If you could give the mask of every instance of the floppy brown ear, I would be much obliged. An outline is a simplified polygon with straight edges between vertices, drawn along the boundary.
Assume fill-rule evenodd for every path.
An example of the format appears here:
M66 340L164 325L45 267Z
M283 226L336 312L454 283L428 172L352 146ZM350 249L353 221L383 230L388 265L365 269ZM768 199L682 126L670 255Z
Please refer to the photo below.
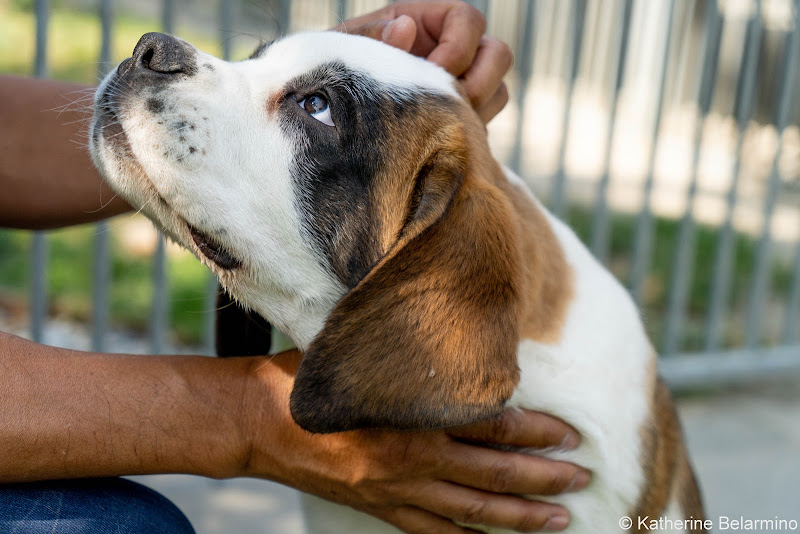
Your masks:
M314 433L334 432L362 428L428 429L467 424L499 413L517 385L519 374L516 358L521 295L521 269L516 230L509 202L494 186L467 173L460 158L439 153L423 169L414 200L415 207L396 246L336 306L323 329L305 353L297 373L291 399L291 412L298 425Z

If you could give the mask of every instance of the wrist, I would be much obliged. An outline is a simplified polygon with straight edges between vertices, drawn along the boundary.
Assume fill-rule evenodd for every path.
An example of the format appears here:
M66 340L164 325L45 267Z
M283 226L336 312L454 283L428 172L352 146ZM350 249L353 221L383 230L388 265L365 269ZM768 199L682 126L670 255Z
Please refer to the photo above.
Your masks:
M289 399L301 353L295 349L270 356L246 358L247 362L246 376L243 383L241 407L236 413L237 426L241 440L238 448L240 452L236 476L248 476L271 479L283 483L287 483L287 476L281 466L285 463L284 451L289 451L296 440L304 431L293 422L289 409Z

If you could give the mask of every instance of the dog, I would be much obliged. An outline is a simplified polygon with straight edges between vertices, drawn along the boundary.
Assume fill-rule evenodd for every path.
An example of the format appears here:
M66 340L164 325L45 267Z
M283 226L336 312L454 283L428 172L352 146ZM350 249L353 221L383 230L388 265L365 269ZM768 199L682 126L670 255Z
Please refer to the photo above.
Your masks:
M516 175L496 162L489 150L485 130L455 78L435 65L371 39L334 32L296 34L260 48L247 60L230 63L205 54L176 37L153 33L142 36L131 57L107 76L96 92L90 138L92 160L112 187L212 270L228 293L291 337L303 353L291 398L291 414L300 427L318 434L370 427L417 430L461 425L493 417L508 405L557 415L579 431L583 442L577 450L538 452L592 469L593 481L584 491L547 498L571 511L570 533L621 532L623 517L666 518L677 532L702 531L702 505L670 394L657 375L657 356L646 335L637 309L623 287L591 256L571 230L543 207ZM395 530L381 521L339 505L309 497L306 507L310 532L380 533Z

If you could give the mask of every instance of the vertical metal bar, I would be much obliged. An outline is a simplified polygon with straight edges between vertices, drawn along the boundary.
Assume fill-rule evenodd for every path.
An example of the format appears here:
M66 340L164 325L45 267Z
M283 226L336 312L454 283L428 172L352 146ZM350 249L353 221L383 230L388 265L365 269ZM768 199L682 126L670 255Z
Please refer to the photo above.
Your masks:
M101 352L106 349L105 343L110 315L108 292L111 276L110 233L110 228L107 222L101 221L94 226L94 247L92 265L93 278L92 283L92 322L91 347L93 351ZM101 0L99 8L99 16L101 23L101 41L98 74L101 78L106 74L110 66L111 56L111 34L113 14L111 0Z
M793 275L786 306L785 320L782 340L785 345L795 344L798 340L798 328L800 328L800 239L797 240Z
M654 169L664 104L670 53L675 13L675 0L670 0L660 78L660 85L657 97L651 145L643 192L642 206L637 221L634 240L633 259L630 281L630 289L635 302L641 305L643 285L650 266L650 259L653 237L653 225L651 209L651 199L654 182Z
M35 4L36 24L36 47L34 65L34 76L42 78L47 76L47 33L49 22L49 0L36 0Z
M719 348L722 335L722 320L728 303L735 237L733 229L733 218L736 207L739 177L741 166L741 150L745 131L754 108L762 28L760 18L761 0L756 0L756 13L748 23L746 42L742 68L740 74L736 100L736 114L738 134L734 167L726 197L727 204L725 220L719 234L715 254L710 297L710 307L706 330L705 348L710 351Z
M792 30L787 33L784 51L784 59L781 71L783 78L779 86L777 98L778 104L774 121L778 134L778 143L764 197L762 230L756 251L754 272L750 287L745 328L745 345L749 348L753 348L757 345L761 332L763 311L769 288L769 281L771 250L771 225L781 181L779 166L782 150L782 135L788 123L794 99L794 84L798 53L797 48L798 2L794 1L794 22Z
M291 0L278 0L278 34L289 34L291 27Z
M568 62L561 135L559 150L559 166L553 181L551 196L551 209L556 216L564 218L566 206L566 175L565 164L574 88L579 69L586 7L586 0L573 0L573 9L570 40L570 52L568 56Z
M165 237L159 232L157 239L157 245L153 261L153 289L152 312L150 323L150 353L159 354L164 351L164 342L168 328L169 316L169 300L168 295L169 287L167 277L167 261L165 251Z
M488 11L488 0L467 0L469 4L470 4L477 9L482 13L486 15Z
M234 0L220 0L220 21L221 31L220 42L222 50L222 58L227 61L231 59L232 51L233 25L234 13Z
M170 306L167 262L165 238L162 233L158 232L156 249L153 260L153 289L152 312L150 320L150 353L159 354L164 351L165 339L169 324L169 306ZM174 33L175 23L175 0L162 0L162 30L169 34Z
M217 297L220 287L216 276L209 272L207 279L205 291L205 303L204 307L206 311L205 316L204 337L203 341L204 353L208 355L214 355L216 350L215 329L216 331L216 317Z
M92 350L99 352L106 350L105 341L108 328L108 320L110 313L108 299L108 289L111 277L110 268L109 224L103 220L95 225L94 245L92 265L93 278L92 283L92 322L91 345Z
M522 3L524 16L521 17L523 25L520 35L520 40L518 44L519 56L517 64L518 77L517 106L517 118L514 136L514 144L509 161L511 169L521 174L524 115L527 102L527 94L532 73L532 59L536 4L536 0L530 0Z
M336 13L337 19L336 24L341 24L346 20L348 11L348 0L337 0L337 8Z
M609 249L610 229L608 218L608 190L610 182L610 169L618 101L625 73L625 64L630 33L630 22L632 11L632 0L624 0L621 24L622 24L618 42L617 67L616 80L609 106L609 116L606 133L607 144L603 164L603 175L598 183L593 218L591 242L592 251L599 260L604 263L607 261Z
M705 52L702 68L701 80L698 95L698 109L699 115L695 125L693 140L694 153L691 171L691 181L687 192L686 207L680 226L673 262L662 350L662 354L673 354L680 350L683 332L683 325L689 292L692 282L695 253L695 222L693 210L698 188L698 171L701 154L704 125L711 107L715 86L722 31L722 21L716 0L710 0L707 5L706 20Z
M46 320L48 305L47 282L47 265L49 261L49 248L46 233L38 231L33 234L32 253L33 270L32 275L31 306L31 340L38 342L42 342L44 338L44 327Z
M162 0L162 30L166 33L174 33L175 10L175 0Z
M32 252L31 312L31 338L35 341L39 342L43 341L48 304L47 279L47 266L49 259L49 249L46 233L38 231L33 234ZM36 0L35 6L36 20L36 47L34 65L34 75L40 78L47 77L47 33L49 18L49 0Z

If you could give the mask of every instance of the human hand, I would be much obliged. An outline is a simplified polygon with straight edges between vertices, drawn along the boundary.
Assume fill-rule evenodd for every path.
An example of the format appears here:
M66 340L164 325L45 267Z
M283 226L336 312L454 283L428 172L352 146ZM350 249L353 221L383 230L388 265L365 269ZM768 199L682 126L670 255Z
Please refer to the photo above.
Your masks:
M368 36L429 60L443 67L460 80L472 105L483 121L487 123L502 110L508 101L508 90L502 79L513 63L513 56L508 46L503 42L483 34L486 28L486 18L476 9L463 1L451 0L408 0L394 2L379 10L345 21L334 29L340 31Z
M407 532L465 533L473 530L458 526L454 522L502 527L522 531L561 530L568 525L568 512L558 505L524 499L516 495L550 495L582 489L589 483L590 474L580 467L535 456L487 448L478 444L499 444L525 448L563 447L574 448L579 443L576 432L561 421L539 413L507 410L497 419L446 431L402 432L383 430L364 430L322 435L308 433L294 424L288 409L288 400L300 354L294 350L274 357L266 364L254 368L254 385L244 410L250 422L250 441L242 475L269 478L332 501L369 513ZM276 375L275 365L284 370Z

